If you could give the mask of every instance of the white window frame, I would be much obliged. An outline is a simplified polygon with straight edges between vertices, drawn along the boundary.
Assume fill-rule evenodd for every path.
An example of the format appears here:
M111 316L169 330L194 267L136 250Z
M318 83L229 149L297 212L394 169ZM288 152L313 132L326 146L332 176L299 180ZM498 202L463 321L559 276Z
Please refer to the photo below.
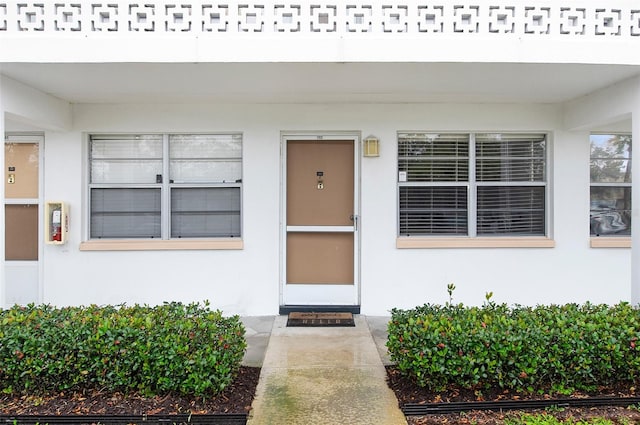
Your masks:
M84 158L85 168L85 208L83 209L84 233L83 241L80 245L80 250L85 251L153 250L197 250L220 249L243 249L243 189L242 185L243 165L243 135L239 132L222 133L218 132L194 133L154 133L150 132L134 133L92 133L86 135ZM90 238L91 208L91 190L95 188L144 188L147 187L159 188L161 193L161 238L112 238L94 239ZM129 136L137 134L154 135L161 135L163 140L162 155L162 183L150 184L93 184L90 180L91 159L90 154L91 136L100 136L104 134ZM240 193L240 199L239 236L222 237L171 238L171 190L185 188L216 188L214 187L238 188ZM222 183L216 182L181 183L170 180L169 168L171 160L169 150L169 138L174 135L203 135L226 136L240 136L241 152L240 157L241 177L239 181Z
M397 233L396 248L426 248L555 248L555 242L551 236L551 207L552 203L550 183L552 179L551 172L551 135L544 131L402 131L398 131L396 141L404 134L410 133L421 134L469 134L468 173L468 180L457 182L436 182L422 183L402 182L398 172L396 205L397 211L396 229ZM545 155L545 174L543 182L520 182L490 181L480 182L476 181L476 134L544 134L546 138ZM544 207L544 216L545 224L544 235L536 236L522 235L477 235L477 187L484 187L514 186L518 187L529 186L544 187L545 198ZM467 235L427 235L405 236L400 233L400 187L405 186L422 186L430 187L467 186ZM399 158L397 157L395 166L399 166Z

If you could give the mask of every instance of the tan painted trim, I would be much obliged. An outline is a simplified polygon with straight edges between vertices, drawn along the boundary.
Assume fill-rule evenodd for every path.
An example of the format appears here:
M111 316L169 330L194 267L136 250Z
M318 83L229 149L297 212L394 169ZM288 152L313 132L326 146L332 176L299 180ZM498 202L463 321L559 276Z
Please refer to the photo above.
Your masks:
M239 250L243 249L243 240L234 238L226 238L222 239L184 240L93 240L80 243L80 251L124 251L147 250Z
M590 248L631 248L631 237L591 237L590 240Z
M396 239L396 247L399 249L441 248L555 248L555 240L544 237L522 237L470 238L436 238L402 237Z

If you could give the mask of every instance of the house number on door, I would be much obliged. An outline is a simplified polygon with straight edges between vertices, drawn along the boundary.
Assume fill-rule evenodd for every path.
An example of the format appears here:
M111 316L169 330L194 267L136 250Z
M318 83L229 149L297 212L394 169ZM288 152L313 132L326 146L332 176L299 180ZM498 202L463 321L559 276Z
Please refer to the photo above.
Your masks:
M316 176L317 174L317 188L318 190L322 190L324 189L323 176L324 175L323 171L317 171Z
M8 173L7 183L10 184L15 184L15 173L11 173L16 171L14 166L12 166L8 167L9 175Z

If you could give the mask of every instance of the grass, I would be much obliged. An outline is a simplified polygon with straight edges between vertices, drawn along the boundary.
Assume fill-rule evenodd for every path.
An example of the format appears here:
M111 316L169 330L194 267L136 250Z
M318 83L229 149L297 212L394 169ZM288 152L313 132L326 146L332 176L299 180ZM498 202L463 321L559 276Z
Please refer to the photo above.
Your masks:
M505 425L615 425L612 421L602 418L596 418L585 420L575 420L571 418L563 420L558 419L553 416L546 413L540 414L524 414L517 418L505 419Z

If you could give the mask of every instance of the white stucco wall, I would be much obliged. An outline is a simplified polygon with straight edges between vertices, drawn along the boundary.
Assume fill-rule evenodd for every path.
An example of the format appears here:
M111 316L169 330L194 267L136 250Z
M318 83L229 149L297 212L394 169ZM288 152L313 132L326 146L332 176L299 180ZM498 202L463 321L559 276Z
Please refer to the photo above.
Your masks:
M45 132L45 199L67 200L72 211L69 243L64 246L45 246L43 258L44 302L60 305L98 303L160 303L166 301L211 301L213 306L230 313L257 315L277 313L279 301L280 249L280 131L360 131L364 137L372 133L381 139L381 157L361 159L361 304L363 314L385 314L393 307L411 307L428 302L447 302L446 284L455 283L454 301L481 305L486 291L494 292L494 301L525 304L577 302L586 301L612 303L630 298L630 249L598 249L589 247L589 152L588 131L563 131L561 107L549 105L429 104L343 105L75 105L73 131ZM87 225L84 215L86 145L84 134L94 132L201 132L236 131L243 132L243 251L224 251L82 252L78 250ZM551 131L550 190L553 212L552 232L556 248L480 249L396 249L397 193L396 132L400 130L459 131Z
M0 81L2 88L3 107L6 114L6 118L11 120L22 126L35 126L40 129L43 128L59 130L70 130L72 121L71 106L68 102L45 93L41 91L0 74ZM0 64L0 72L2 67Z

